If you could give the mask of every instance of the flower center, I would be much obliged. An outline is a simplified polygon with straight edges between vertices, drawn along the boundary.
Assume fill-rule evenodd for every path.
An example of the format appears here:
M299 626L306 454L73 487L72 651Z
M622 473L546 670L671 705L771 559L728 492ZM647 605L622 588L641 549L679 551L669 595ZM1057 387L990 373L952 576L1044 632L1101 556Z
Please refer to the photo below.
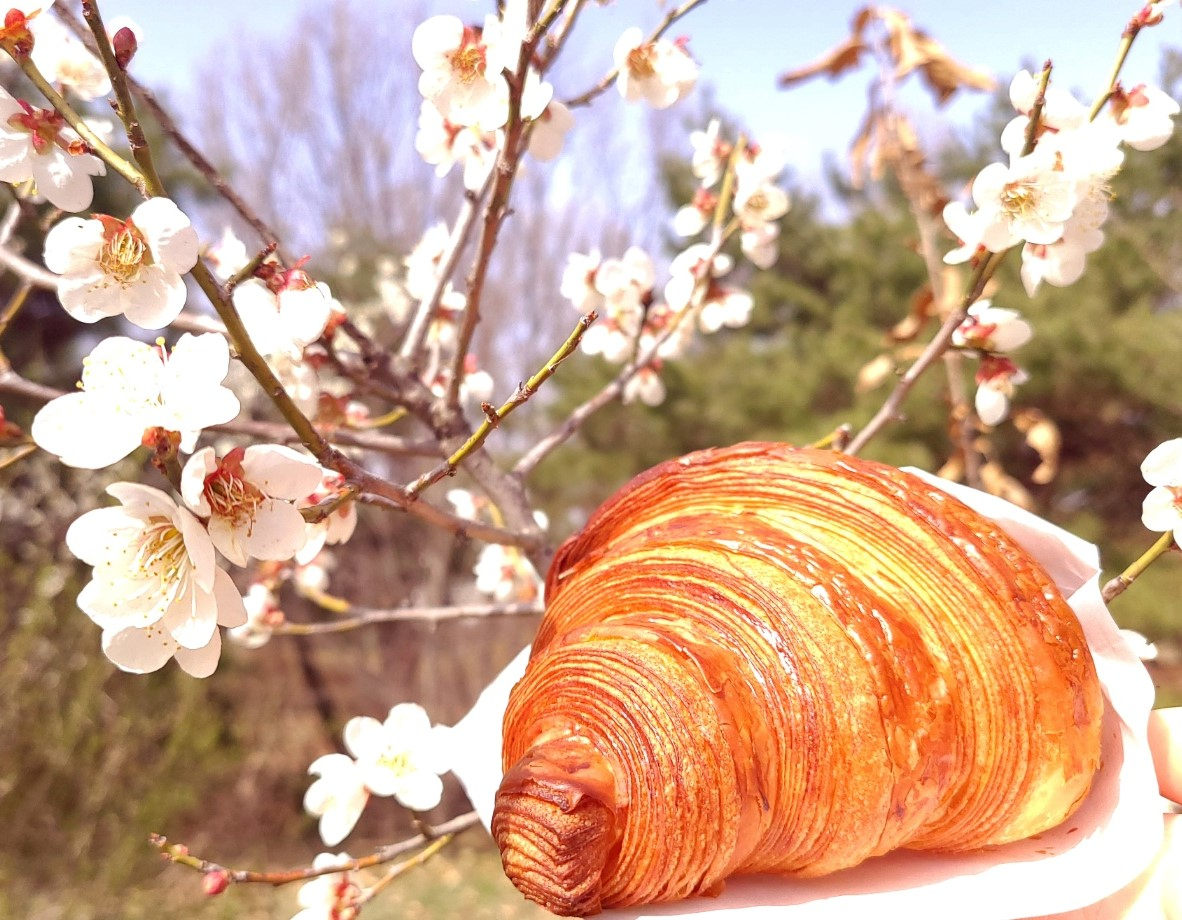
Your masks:
M632 75L638 78L645 78L652 77L655 72L655 64L652 44L645 44L631 50L627 57L627 68Z
M258 488L244 478L241 463L245 448L239 447L228 453L219 463L216 469L204 479L203 493L214 515L228 519L235 528L252 526L259 507L267 497Z
M123 223L109 218L104 224L104 242L98 256L98 262L105 274L113 278L121 285L126 285L136 279L142 267L152 263L151 252L141 231L129 220Z
M361 910L357 902L360 895L360 889L351 879L348 874L344 874L333 888L333 902L329 915L332 920L355 920Z
M411 771L410 753L404 750L400 751L394 751L387 749L379 759L378 764L384 768L389 770L397 775L404 775Z
M55 111L36 108L23 100L17 100L24 112L11 115L7 122L10 127L28 132L31 136L30 140L36 153L45 154L54 144L68 150L69 146L60 136L60 132L65 126L64 118Z
M474 33L470 36L466 30L463 42L459 48L448 55L449 60L454 77L464 84L469 85L484 77L486 70L486 46L481 43Z
M188 565L188 553L181 533L170 519L158 516L150 519L140 538L138 549L131 569L142 578L170 586L178 582Z
M1042 191L1036 183L1028 179L1021 179L1006 184L1003 188L1000 201L1002 210L1014 220L1029 220L1037 215L1042 201Z

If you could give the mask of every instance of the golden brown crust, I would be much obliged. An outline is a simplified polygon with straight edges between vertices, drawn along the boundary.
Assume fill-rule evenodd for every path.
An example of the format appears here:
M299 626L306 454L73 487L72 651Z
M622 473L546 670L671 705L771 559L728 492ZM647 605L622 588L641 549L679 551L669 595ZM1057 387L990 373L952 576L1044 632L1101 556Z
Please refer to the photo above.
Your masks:
M966 850L1026 837L1060 823L1085 796L1098 763L1102 697L1076 617L1041 568L995 524L923 481L895 469L829 452L747 443L669 461L634 479L596 512L585 529L562 546L547 577L547 609L526 674L511 696L504 727L504 780L493 825L508 874L530 898L561 914L717 892L730 874L769 871L811 876L831 872L899 847Z

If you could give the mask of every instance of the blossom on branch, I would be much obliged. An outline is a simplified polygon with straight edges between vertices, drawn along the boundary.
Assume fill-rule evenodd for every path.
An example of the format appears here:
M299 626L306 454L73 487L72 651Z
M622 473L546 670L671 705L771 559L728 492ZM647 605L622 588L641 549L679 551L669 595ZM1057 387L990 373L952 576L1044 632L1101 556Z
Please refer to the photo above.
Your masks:
M383 723L369 716L354 717L347 722L344 731L345 746L356 759L365 786L373 795L394 797L400 804L414 811L427 811L439 804L443 788L439 775L451 769L447 728L433 725L423 707L412 703L403 703L392 707Z
M74 212L88 208L93 200L92 177L105 175L105 166L66 124L64 118L54 110L35 108L23 100L16 99L0 87L0 180L15 185L31 181L50 203L63 210Z
M216 566L213 545L201 522L162 491L126 481L109 486L107 492L121 502L120 507L107 507L88 512L74 521L66 533L66 546L82 561L94 567L92 578L78 596L78 605L103 631L103 652L121 669L135 673L155 672L174 656L185 671L196 677L208 676L216 667L220 651L219 625L237 626L246 621L242 601L229 575Z
M656 109L664 109L674 104L690 92L696 83L699 66L686 51L684 39L675 42L664 39L645 42L640 27L632 27L625 30L616 43L613 54L614 63L618 73L616 84L621 95L629 101L643 100Z
M297 564L304 565L310 563L320 552L326 544L340 544L348 541L352 536L357 524L356 504L350 500L337 508L320 521L305 524L305 542L295 557ZM345 486L344 478L340 474L326 470L321 470L321 480L317 487L296 504L300 508L311 507L339 493Z
M315 461L287 447L279 445L253 445L233 449L218 461L213 448L205 448L191 457L182 471L181 492L186 504L196 514L207 519L209 535L214 545L227 560L244 567L248 557L264 560L285 560L293 557L306 543L305 521L294 503L316 489L321 480L321 469Z
M1142 522L1147 529L1162 532L1173 531L1175 543L1182 547L1182 438L1176 438L1159 445L1148 454L1141 465L1141 472L1148 484L1154 487L1143 501Z
M1162 146L1172 134L1174 126L1172 118L1179 113L1179 104L1159 89L1145 84L1140 84L1127 91L1117 85L1102 116L1113 124L1122 142L1139 151L1150 151Z
M145 329L159 329L171 323L180 313L188 296L182 276L193 268L198 257L199 239L187 216L170 199L157 197L141 203L126 221L102 214L91 219L67 218L53 227L45 239L45 266L62 276L58 285L59 300L69 314L81 322L92 323L106 317L123 315L131 322Z
M320 875L303 884L297 895L297 903L302 909L290 920L355 920L361 909L361 889L349 871ZM323 869L348 862L351 858L347 852L338 854L324 853L318 854L313 861L313 869Z
M318 758L308 767L308 773L318 777L307 789L303 802L305 810L310 814L319 818L319 833L325 845L334 846L351 832L370 797L359 766L353 758L341 753L329 753Z
M247 279L233 290L233 303L255 347L265 356L288 356L297 361L301 356L303 349L323 335L333 313L344 310L332 295L327 284L315 281L301 268L302 262L289 270L280 269L275 263L268 262L261 266L257 277Z
M209 333L200 335L184 334L169 354L161 344L155 347L124 337L110 337L100 342L85 360L79 392L66 394L43 406L34 419L30 433L41 448L58 456L65 465L87 469L100 469L120 460L142 444L146 431L157 428L179 433L180 449L191 452L202 429L233 420L241 410L237 397L221 383L229 370L229 351L224 337Z

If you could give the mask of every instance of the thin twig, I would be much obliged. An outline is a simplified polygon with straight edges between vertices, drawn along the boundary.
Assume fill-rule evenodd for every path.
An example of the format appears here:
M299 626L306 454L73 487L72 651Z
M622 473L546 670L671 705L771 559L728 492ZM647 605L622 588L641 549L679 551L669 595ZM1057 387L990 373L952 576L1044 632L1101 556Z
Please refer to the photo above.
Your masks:
M214 872L223 874L229 883L260 883L279 886L335 873L357 871L390 862L407 852L415 850L443 837L456 835L478 823L479 817L474 810L461 815L439 825L426 828L427 833L379 848L367 856L342 861L318 868L309 866L296 869L271 872L226 867L212 861L193 856L183 844L172 844L162 835L154 834L148 839L168 861L208 874Z
M586 331L597 318L597 314L593 311L582 317L575 328L563 344L538 372L517 387L512 396L498 409L487 403L483 404L485 419L473 434L441 464L421 476L406 488L407 494L412 496L417 495L430 486L455 473L460 463L482 445L492 431L510 413L531 398L541 385L553 375L560 363L574 352Z
M1120 574L1107 582L1102 589L1102 596L1105 602L1110 601L1121 594L1159 557L1169 550L1174 544L1173 532L1165 532L1151 547Z
M364 890L356 901L357 907L371 900L396 879L411 869L424 863L436 854L454 839L455 834L446 834L433 841L417 854L392 866L378 881Z

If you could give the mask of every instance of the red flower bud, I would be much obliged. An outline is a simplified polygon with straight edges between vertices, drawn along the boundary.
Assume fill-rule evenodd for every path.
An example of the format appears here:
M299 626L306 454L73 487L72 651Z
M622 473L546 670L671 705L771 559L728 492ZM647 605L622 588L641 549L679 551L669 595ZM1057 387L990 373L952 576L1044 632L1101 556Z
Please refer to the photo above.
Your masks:
M112 44L115 55L116 61L120 69L125 71L138 49L138 41L134 32L129 27L123 27L116 31L112 39Z
M230 883L229 875L223 870L214 870L204 873L202 880L202 884L205 894L209 896L213 896L221 893L226 890Z

